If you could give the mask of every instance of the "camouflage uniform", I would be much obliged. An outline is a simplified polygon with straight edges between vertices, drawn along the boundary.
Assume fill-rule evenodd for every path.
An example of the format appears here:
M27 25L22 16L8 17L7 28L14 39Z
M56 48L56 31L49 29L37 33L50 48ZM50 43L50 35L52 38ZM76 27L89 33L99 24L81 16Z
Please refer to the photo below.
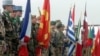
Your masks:
M49 55L51 56L55 56L55 47L54 40L56 36L56 32L53 30L51 30L51 38L50 42Z
M5 31L4 22L3 23L1 12L0 13L0 56L2 56L6 49L6 44L4 40L5 35Z
M53 42L54 50L55 54L54 52L54 56L62 56L62 50L64 42L64 38L65 36L62 30L61 31L61 27L63 27L63 25L62 24L58 24L57 27L55 35Z
M12 46L11 42L13 38L14 40L16 36L15 35L15 29L13 28L15 28L11 21L12 21L12 17L11 19L8 12L3 12L2 18L3 18L5 29L6 34L5 35L5 40L8 45L7 46L7 50L8 48L7 53L13 53L11 52L12 50Z
M65 36L64 36L63 32L59 32L61 31L57 32L56 38L57 36L58 40L58 41L56 45L58 45L56 47L58 48L55 48L57 52L56 53L57 56L62 56L62 54L63 42Z
M12 43L11 42L13 38L14 40L15 34L14 30L15 32L15 30L13 25L11 21L12 21L12 18L10 16L10 12L14 11L12 10L13 8L12 4L12 0L3 0L3 6L4 10L2 14L2 18L4 23L5 31L5 38L4 38L7 45L6 47L7 49L4 53L4 55L9 55L7 56L11 55L12 51ZM5 9L8 7L9 7L10 5L10 10Z
M36 46L37 47L36 34L37 36L37 30L39 26L39 24L35 23L36 24L32 24L32 30L30 42L28 44L28 48L30 56L35 56L35 52L34 54L35 50Z
M56 22L55 21L51 21L51 36L50 43L49 52L49 56L55 56L55 47L54 42L53 42L56 36L55 28Z
M14 52L12 53L16 54L14 56L16 55L17 56L18 52L17 54L18 50L19 40L18 38L20 33L21 22L20 21L20 16L15 16L17 17L13 18L11 22L12 22L12 24L14 27L15 37L17 38L12 39L12 43L13 47L12 48ZM15 14L19 11L21 12L23 12L21 10L23 9L18 7L22 7L20 6L14 6L13 10Z
M17 55L17 51L19 42L18 38L19 36L19 31L18 33L19 27L17 26L19 26L17 21L16 20L15 22L16 18L12 18L12 22L13 30L14 36L13 34L14 38L12 38L11 43L11 44L13 47L12 48L13 54Z
M5 34L4 21L3 23L1 12L0 15L0 40L4 40Z

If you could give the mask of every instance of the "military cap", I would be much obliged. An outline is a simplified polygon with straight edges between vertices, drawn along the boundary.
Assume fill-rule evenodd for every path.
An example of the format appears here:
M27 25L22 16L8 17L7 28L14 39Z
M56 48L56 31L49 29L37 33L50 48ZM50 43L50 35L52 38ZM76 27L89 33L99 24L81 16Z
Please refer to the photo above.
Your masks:
M16 11L22 11L22 6L13 6L13 10Z
M15 12L16 8L16 5L13 5L13 9Z
M56 25L56 22L55 21L51 21L51 25Z
M55 27L59 28L64 27L64 25L60 23L59 23L55 25L57 26Z
M13 0L3 0L3 6L8 5L13 5Z
M61 20L56 20L56 23L62 23Z
M16 10L18 11L22 11L22 6L16 6Z

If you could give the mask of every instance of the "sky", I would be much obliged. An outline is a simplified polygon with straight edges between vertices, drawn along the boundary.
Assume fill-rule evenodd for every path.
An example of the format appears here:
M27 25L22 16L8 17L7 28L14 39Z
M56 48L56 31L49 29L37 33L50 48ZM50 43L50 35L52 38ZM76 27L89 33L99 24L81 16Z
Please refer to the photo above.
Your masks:
M84 16L85 4L87 4L86 8L87 12L87 20L88 24L100 24L100 19L99 21L100 17L100 5L99 7L100 3L100 0L50 0L51 10L51 20L61 20L64 25L67 25L69 13L70 8L74 6L75 3L75 25L78 24L78 21L81 16L81 20L83 23ZM32 13L31 11L32 15L36 15L39 16L38 7L39 7L41 11L42 9L43 1L45 0L31 0L31 9ZM24 16L24 14L26 3L27 0L13 0L13 4L15 5L19 5L23 7L23 14L22 19ZM2 0L0 0L0 8L2 12Z

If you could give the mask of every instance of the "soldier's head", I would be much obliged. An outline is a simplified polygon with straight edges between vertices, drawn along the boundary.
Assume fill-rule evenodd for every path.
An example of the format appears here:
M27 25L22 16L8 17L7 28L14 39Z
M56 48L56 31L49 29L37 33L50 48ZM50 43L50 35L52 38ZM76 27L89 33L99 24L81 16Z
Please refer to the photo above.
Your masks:
M14 11L10 12L10 16L11 18L15 18L16 17L16 13L15 9L16 11L16 7L17 6L13 5L13 10Z
M37 22L36 15L33 15L31 16L32 20L32 24L35 24Z
M10 14L9 14L11 18L15 18L16 17L16 13L13 11L14 12L10 12Z
M40 22L40 18L42 17L38 16L37 18L37 22L39 25Z
M60 23L56 25L56 27L59 31L63 31L65 27L63 24Z
M56 20L56 24L62 24L61 20Z
M19 17L23 16L22 15L22 6L15 6L14 12L15 11L16 12L16 16Z
M55 21L51 21L50 27L52 28L50 29L55 29L56 27L56 22Z
M63 23L61 29L63 32L65 29L65 27Z
M13 10L13 0L3 0L3 9L9 12L12 12Z

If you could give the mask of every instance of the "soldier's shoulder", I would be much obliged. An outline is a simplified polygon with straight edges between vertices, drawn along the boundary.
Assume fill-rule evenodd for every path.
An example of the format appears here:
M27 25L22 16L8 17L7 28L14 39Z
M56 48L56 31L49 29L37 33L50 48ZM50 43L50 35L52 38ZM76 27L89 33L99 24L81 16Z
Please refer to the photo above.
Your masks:
M1 14L1 16L3 19L6 15L6 12L3 11Z
M4 10L1 14L3 15L1 16L8 16L9 13L5 11Z
M2 21L2 14L0 12L0 21Z

